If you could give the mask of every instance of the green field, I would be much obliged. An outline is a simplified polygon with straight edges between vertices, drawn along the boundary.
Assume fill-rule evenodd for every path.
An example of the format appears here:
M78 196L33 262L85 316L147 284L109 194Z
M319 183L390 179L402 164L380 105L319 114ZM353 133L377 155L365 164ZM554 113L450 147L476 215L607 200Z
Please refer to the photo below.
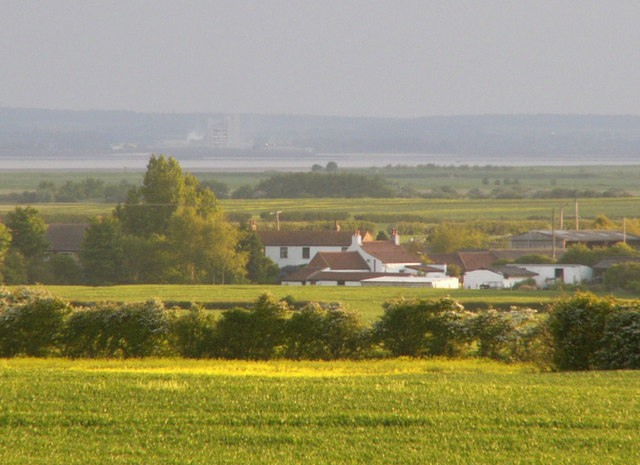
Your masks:
M364 323L376 320L383 312L382 303L400 297L411 298L436 299L445 296L449 296L469 306L480 304L507 307L511 305L541 307L563 295L558 291L472 290L455 289L394 288L386 287L372 288L356 287L233 285L216 286L208 285L132 285L125 286L90 287L86 286L44 286L53 294L65 300L79 302L115 301L120 302L142 301L153 298L171 302L219 303L223 309L229 302L241 305L251 304L266 290L279 299L290 296L299 301L339 302L348 308L359 313Z
M90 361L17 359L0 361L0 460L3 465L44 464L129 464L152 463L179 464L445 464L634 464L640 455L640 444L637 437L640 426L639 372L537 373L531 367L478 361L396 360L357 362L241 362L164 360Z
M357 199L324 198L320 199L228 199L220 201L225 212L239 212L251 214L255 219L263 212L288 211L348 212L351 216L373 214L418 215L429 221L460 221L481 219L488 220L507 220L544 219L550 222L553 208L558 212L564 205L567 224L573 224L573 202L568 199L487 199L482 200L400 199ZM602 214L612 219L631 218L640 218L640 197L626 197L624 198L599 198L579 199L579 214L581 219L592 219ZM86 218L96 215L107 215L111 213L115 205L95 203L37 204L35 206L45 218ZM13 210L16 205L0 204L0 215Z

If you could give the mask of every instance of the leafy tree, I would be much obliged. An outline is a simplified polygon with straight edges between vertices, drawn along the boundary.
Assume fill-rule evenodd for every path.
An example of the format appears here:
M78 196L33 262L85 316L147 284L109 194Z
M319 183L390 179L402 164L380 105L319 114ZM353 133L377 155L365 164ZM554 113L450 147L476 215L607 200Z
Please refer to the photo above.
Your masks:
M489 240L488 236L482 232L468 227L450 224L442 224L435 228L429 238L429 242L431 247L431 251L435 253L450 253L460 249L469 248L481 248L486 246Z
M275 282L278 277L279 272L279 268L270 258L265 256L263 250L263 246L259 238L256 233L245 226L240 228L239 233L239 239L237 248L237 252L247 257L246 269L247 273L246 277L250 282L260 284L270 284Z
M616 224L604 215L598 215L592 224L592 229L607 230L614 230L618 228Z
M176 212L171 219L167 236L169 247L175 266L179 273L179 282L200 283L217 283L233 282L244 274L245 256L237 253L236 249L237 239L236 230L220 218L212 216L205 218L199 216L193 207L185 207Z
M123 235L120 223L116 218L110 217L93 218L82 242L79 257L85 271L88 283L94 285L112 285L127 282L127 271L125 267L125 253L123 245Z
M612 265L604 274L603 280L605 288L609 290L623 289L632 292L640 292L640 262L626 262Z
M36 209L30 206L24 208L16 207L14 211L7 214L6 219L6 225L10 229L12 238L11 247L18 251L28 260L35 258L41 258L49 244L44 238L47 228L46 224Z
M131 189L124 205L118 205L114 214L122 223L124 232L140 236L149 237L153 234L166 234L172 215L182 206L194 207L199 215L204 217L219 211L219 206L215 197L210 190L201 188L197 179L189 174L183 175L180 165L175 159L152 155L148 164L142 187Z
M333 172L331 171L335 171L339 168L338 167L337 163L333 161L329 161L326 165L326 171Z
M0 282L4 282L3 281L2 271L4 266L5 256L10 245L11 241L11 235L9 231L4 224L0 223Z

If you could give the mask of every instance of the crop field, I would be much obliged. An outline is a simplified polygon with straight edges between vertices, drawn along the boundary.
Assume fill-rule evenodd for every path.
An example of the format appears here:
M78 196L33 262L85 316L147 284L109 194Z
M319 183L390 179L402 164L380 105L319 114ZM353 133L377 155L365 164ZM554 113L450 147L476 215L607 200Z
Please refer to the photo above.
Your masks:
M0 359L0 448L3 465L42 464L126 464L155 463L174 464L217 463L268 464L581 464L634 464L640 455L640 443L636 438L640 427L640 372L540 373L527 365L502 365L486 361L398 360L350 362L256 362L167 360L163 359L75 361L59 359Z
M251 214L256 219L262 212L283 211L345 212L351 215L361 215L385 213L418 215L429 221L460 221L481 219L498 220L547 219L550 223L554 207L557 213L562 206L565 211L565 219L570 225L573 218L573 201L568 199L485 199L481 200L465 199L445 200L439 199L362 199L323 198L319 199L227 199L220 201L225 212L239 212ZM640 218L640 197L626 197L624 198L592 198L579 200L579 214L581 219L593 219L597 216L603 214L612 219L631 218ZM96 203L39 204L35 206L45 218L86 218L96 215L109 215L116 205ZM0 214L4 214L14 209L16 205L0 204Z
M383 303L400 297L409 298L436 299L445 296L449 296L468 306L487 305L506 307L512 305L524 307L529 306L540 308L563 295L558 291L473 290L447 289L395 288L384 287L376 288L350 287L235 285L214 286L210 285L132 285L125 286L90 287L86 286L45 286L51 293L65 300L76 302L86 302L109 301L125 302L144 301L153 297L165 302L191 302L221 304L222 309L229 303L240 305L252 304L265 290L279 299L289 296L298 301L339 302L346 307L359 313L364 323L376 320L383 312Z

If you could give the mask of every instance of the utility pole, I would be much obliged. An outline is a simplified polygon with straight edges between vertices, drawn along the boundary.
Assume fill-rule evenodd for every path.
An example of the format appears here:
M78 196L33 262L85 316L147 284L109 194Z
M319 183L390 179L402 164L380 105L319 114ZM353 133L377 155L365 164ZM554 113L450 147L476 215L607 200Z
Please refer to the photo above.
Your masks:
M273 214L275 214L276 220L277 231L280 231L280 225L279 214L283 212L281 211L277 211L272 213Z
M556 219L555 208L553 208L552 211L552 257L555 261L556 257Z
M579 224L578 205L578 200L576 197L575 202L575 229L576 231L579 230Z

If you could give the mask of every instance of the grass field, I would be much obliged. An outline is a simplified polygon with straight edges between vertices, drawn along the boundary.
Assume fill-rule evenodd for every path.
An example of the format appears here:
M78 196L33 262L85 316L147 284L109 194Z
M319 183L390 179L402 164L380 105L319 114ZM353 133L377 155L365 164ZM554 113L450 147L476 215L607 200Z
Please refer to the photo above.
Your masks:
M359 199L324 198L320 199L228 199L220 201L225 212L239 212L251 214L257 219L262 212L287 211L346 212L352 215L360 215L385 213L418 215L429 221L457 221L481 219L496 220L547 219L550 223L554 207L558 213L560 207L564 206L566 224L573 224L573 202L568 199L502 199L478 200L400 199ZM624 198L599 198L579 199L579 214L581 219L593 219L597 216L603 214L612 219L631 218L640 218L640 198L634 197ZM71 217L86 218L96 215L107 215L111 213L115 205L95 203L83 204L39 204L35 205L45 218L64 218ZM0 215L13 210L16 205L0 204Z
M221 286L199 285L138 285L133 286L90 287L86 286L46 286L53 294L65 300L85 302L108 301L128 302L145 300L155 298L165 301L178 301L225 304L231 302L241 304L251 304L266 290L280 299L289 296L300 301L339 302L350 309L359 312L363 322L372 322L383 313L382 303L399 297L435 299L448 295L466 305L481 305L507 306L511 305L540 307L563 295L558 291L469 290L402 288L387 288L292 286L229 285Z
M638 395L640 372L537 373L531 367L475 361L397 360L328 363L187 361L168 360L86 361L18 359L0 361L0 460L3 465L42 464L129 464L152 463L175 464L431 464L634 464L639 456L640 401Z

